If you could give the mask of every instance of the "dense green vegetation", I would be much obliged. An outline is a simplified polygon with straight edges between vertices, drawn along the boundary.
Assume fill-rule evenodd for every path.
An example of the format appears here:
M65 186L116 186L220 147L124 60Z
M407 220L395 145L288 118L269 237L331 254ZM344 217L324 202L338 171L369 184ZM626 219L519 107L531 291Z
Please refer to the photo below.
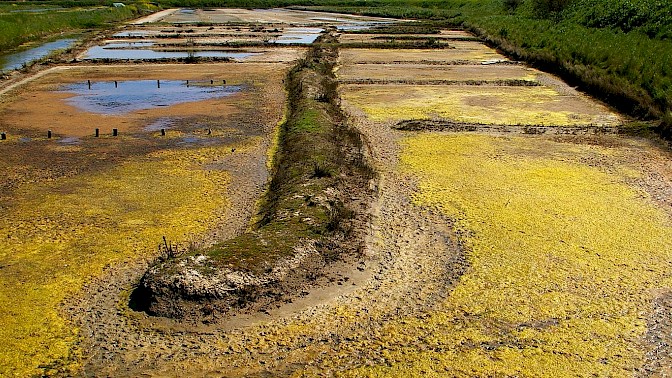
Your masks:
M21 3L0 3L0 50L7 51L27 42L43 39L61 33L109 26L113 23L135 17L142 13L157 8L147 3L130 4L122 8L116 8L106 5L91 7L88 2L77 7L68 7L75 4L68 2L45 3L40 2L31 4ZM34 11L40 9L45 9L45 11ZM89 7L80 7L85 5Z

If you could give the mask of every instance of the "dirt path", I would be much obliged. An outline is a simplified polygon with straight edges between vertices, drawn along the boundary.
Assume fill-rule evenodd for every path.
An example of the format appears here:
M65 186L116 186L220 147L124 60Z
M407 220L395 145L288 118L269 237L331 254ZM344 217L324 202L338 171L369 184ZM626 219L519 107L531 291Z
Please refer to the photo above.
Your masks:
M147 23L151 23L158 22L163 19L171 15L179 10L178 8L167 9L159 12L154 13L148 16L137 19L128 24L135 25L139 25Z

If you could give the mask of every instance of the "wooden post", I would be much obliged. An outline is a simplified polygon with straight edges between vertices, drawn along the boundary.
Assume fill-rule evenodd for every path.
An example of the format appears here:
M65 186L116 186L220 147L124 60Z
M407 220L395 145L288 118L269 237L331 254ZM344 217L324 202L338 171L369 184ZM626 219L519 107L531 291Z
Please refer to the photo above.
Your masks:
M157 80L157 88L160 88L160 80Z
M91 81L89 80L87 80L88 88L90 91L91 87Z
M161 136L165 136L166 134L166 130L162 128L161 131Z
M118 83L115 79L114 84L115 84L115 88L118 88Z
M98 128L96 128L95 131L95 137L99 137L100 133L100 129Z
M114 137L118 136L118 129L116 128L114 128L112 134Z
M52 137L52 131L50 130L48 130L47 135L47 136L50 140Z
M224 86L225 84L226 86L226 80L224 79L222 81Z
M6 140L7 137L5 132L1 132L3 133L0 133L0 140Z
M213 82L215 81L211 79L211 84L215 83Z
M186 86L189 87L189 80L186 80Z
M208 135L211 135L212 133L211 129L208 129L207 132Z

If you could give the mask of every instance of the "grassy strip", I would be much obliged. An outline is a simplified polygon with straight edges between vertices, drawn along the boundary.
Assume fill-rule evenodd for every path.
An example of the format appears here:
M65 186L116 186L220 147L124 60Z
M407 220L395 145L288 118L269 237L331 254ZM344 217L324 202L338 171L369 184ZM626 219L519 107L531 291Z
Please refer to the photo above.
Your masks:
M208 316L214 312L227 312L232 307L242 307L261 298L257 305L264 306L263 298L295 292L296 286L320 276L322 266L341 258L358 252L359 244L352 240L352 225L358 221L356 212L348 207L351 196L362 197L374 172L363 160L363 144L358 132L346 126L340 109L337 88L338 83L332 72L338 58L334 35L326 35L327 43L316 44L288 75L287 86L289 94L287 119L281 126L275 155L272 179L256 217L257 221L246 233L205 250L196 251L186 256L162 262L149 270L132 300L131 307L158 315L171 317ZM275 269L290 261L297 261L301 268L292 267L287 276L276 276ZM187 278L195 269L204 280L212 283L206 291L198 284ZM224 283L229 271L251 279L233 284L233 288ZM300 256L307 250L310 256L307 260Z
M344 208L335 198L327 199L325 191L338 185L342 155L334 142L334 124L341 120L331 101L337 95L330 73L334 64L324 63L326 54L334 54L335 49L316 47L288 75L289 108L288 119L282 126L273 177L261 208L259 220L253 231L212 248L205 253L223 266L260 272L278 259L293 255L293 248L303 239L320 239L333 233L343 214L339 211Z

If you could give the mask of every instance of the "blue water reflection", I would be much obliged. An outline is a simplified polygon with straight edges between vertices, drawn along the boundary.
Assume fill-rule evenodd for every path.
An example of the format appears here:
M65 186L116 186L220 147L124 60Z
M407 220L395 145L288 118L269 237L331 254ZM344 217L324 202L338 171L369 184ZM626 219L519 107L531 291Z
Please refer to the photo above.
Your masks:
M77 40L68 38L69 39L61 39L41 45L37 47L4 56L0 56L0 65L3 71L13 70L21 68L25 65L45 57L57 50L66 49L72 46Z
M61 91L75 94L76 95L65 100L70 104L88 112L109 115L123 114L135 111L179 104L189 102L193 102L226 97L239 92L243 89L241 85L210 85L210 81L201 83L191 81L189 86L185 81L167 80L158 82L155 80L138 80L134 81L121 81L115 86L115 82L92 82L90 90L87 82L76 83L63 86Z

